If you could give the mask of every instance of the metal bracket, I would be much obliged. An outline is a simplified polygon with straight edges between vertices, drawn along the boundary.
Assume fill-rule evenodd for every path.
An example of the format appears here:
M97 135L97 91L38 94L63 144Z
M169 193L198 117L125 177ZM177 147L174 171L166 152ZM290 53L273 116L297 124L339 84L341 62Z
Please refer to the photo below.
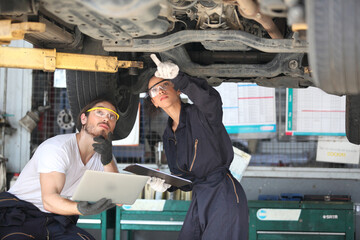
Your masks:
M135 38L130 41L103 41L103 46L106 51L123 52L162 52L170 50L190 42L201 42L212 41L225 43L234 45L233 46L232 50L237 51L244 51L244 45L263 52L274 53L304 53L308 51L308 45L306 41L302 40L298 41L296 45L293 43L293 39L270 39L260 38L244 31L232 30L221 30L217 31L209 30L185 30L178 32L159 38ZM229 51L229 48L224 49Z

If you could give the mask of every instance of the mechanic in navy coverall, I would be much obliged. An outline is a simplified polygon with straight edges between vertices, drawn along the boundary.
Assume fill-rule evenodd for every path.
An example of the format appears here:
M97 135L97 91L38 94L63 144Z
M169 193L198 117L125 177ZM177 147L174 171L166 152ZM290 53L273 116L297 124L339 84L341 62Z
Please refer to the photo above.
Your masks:
M234 155L231 141L222 122L222 102L219 93L208 84L206 80L192 77L180 72L178 66L170 62L160 62L154 54L150 56L158 67L154 77L149 80L148 87L149 98L154 106L163 110L169 115L168 123L164 132L163 139L164 148L171 173L193 181L193 184L180 189L187 191L192 190L192 201L178 239L195 240L199 239L208 240L248 240L248 211L246 195L241 185L228 170ZM157 191L173 191L177 188L164 183L163 179L153 178L148 183ZM185 93L194 104L186 104L180 101L180 93Z

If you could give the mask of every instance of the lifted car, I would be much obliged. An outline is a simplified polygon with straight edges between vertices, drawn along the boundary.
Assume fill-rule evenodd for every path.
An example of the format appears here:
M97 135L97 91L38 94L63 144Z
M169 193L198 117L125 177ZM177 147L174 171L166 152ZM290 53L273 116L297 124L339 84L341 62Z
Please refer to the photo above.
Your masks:
M205 78L211 85L218 85L224 82L254 82L261 86L274 87L303 88L310 86L316 86L328 93L338 95L347 95L346 116L346 133L350 142L360 144L360 45L360 34L357 28L360 26L360 1L354 0L337 1L333 0L196 0L28 0L0 0L0 19L10 19L14 22L40 22L46 24L46 31L42 33L30 33L25 35L26 40L41 48L56 48L57 51L115 56L123 60L134 60L144 62L144 69L131 68L114 73L107 73L76 71L67 71L67 89L72 112L75 117L88 100L98 95L106 93L116 97L120 111L120 123L115 131L115 140L128 136L135 120L140 92L146 91L147 81L156 69L149 57L151 53L157 53L163 61L169 60L178 64L181 70L190 75Z

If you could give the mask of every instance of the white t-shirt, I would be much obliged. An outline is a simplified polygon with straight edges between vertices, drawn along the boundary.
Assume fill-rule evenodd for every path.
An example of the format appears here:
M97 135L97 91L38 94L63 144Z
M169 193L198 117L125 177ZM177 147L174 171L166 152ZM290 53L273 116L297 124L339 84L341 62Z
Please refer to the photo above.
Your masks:
M65 183L62 191L59 195L64 196L72 196L79 181L87 169L99 171L105 171L101 162L101 155L96 152L85 166L81 160L81 159L75 133L71 134L58 135L43 142L38 148L33 156L24 168L13 186L7 191L21 199L32 203L43 212L49 212L44 209L41 196L40 177L40 173L60 172L66 175Z

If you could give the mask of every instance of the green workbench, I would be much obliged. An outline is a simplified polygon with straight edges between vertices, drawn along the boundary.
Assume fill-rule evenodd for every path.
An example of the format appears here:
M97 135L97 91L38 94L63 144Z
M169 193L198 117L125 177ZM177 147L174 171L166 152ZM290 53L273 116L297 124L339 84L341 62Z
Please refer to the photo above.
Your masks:
M99 214L93 215L84 216L80 216L78 222L77 221L77 226L84 229L99 229L101 232L101 239L103 240L107 240L107 229L110 228L114 228L115 211L115 207Z
M121 230L128 230L128 239L132 239L132 230L147 230L170 231L180 231L187 212L190 205L190 201L174 200L137 200L138 208L133 205L130 207L126 206L120 207L116 206L115 234L115 239L119 240L121 235Z
M250 222L249 227L249 240L309 240L353 240L355 232L355 219L353 202L333 202L293 201L248 201Z

